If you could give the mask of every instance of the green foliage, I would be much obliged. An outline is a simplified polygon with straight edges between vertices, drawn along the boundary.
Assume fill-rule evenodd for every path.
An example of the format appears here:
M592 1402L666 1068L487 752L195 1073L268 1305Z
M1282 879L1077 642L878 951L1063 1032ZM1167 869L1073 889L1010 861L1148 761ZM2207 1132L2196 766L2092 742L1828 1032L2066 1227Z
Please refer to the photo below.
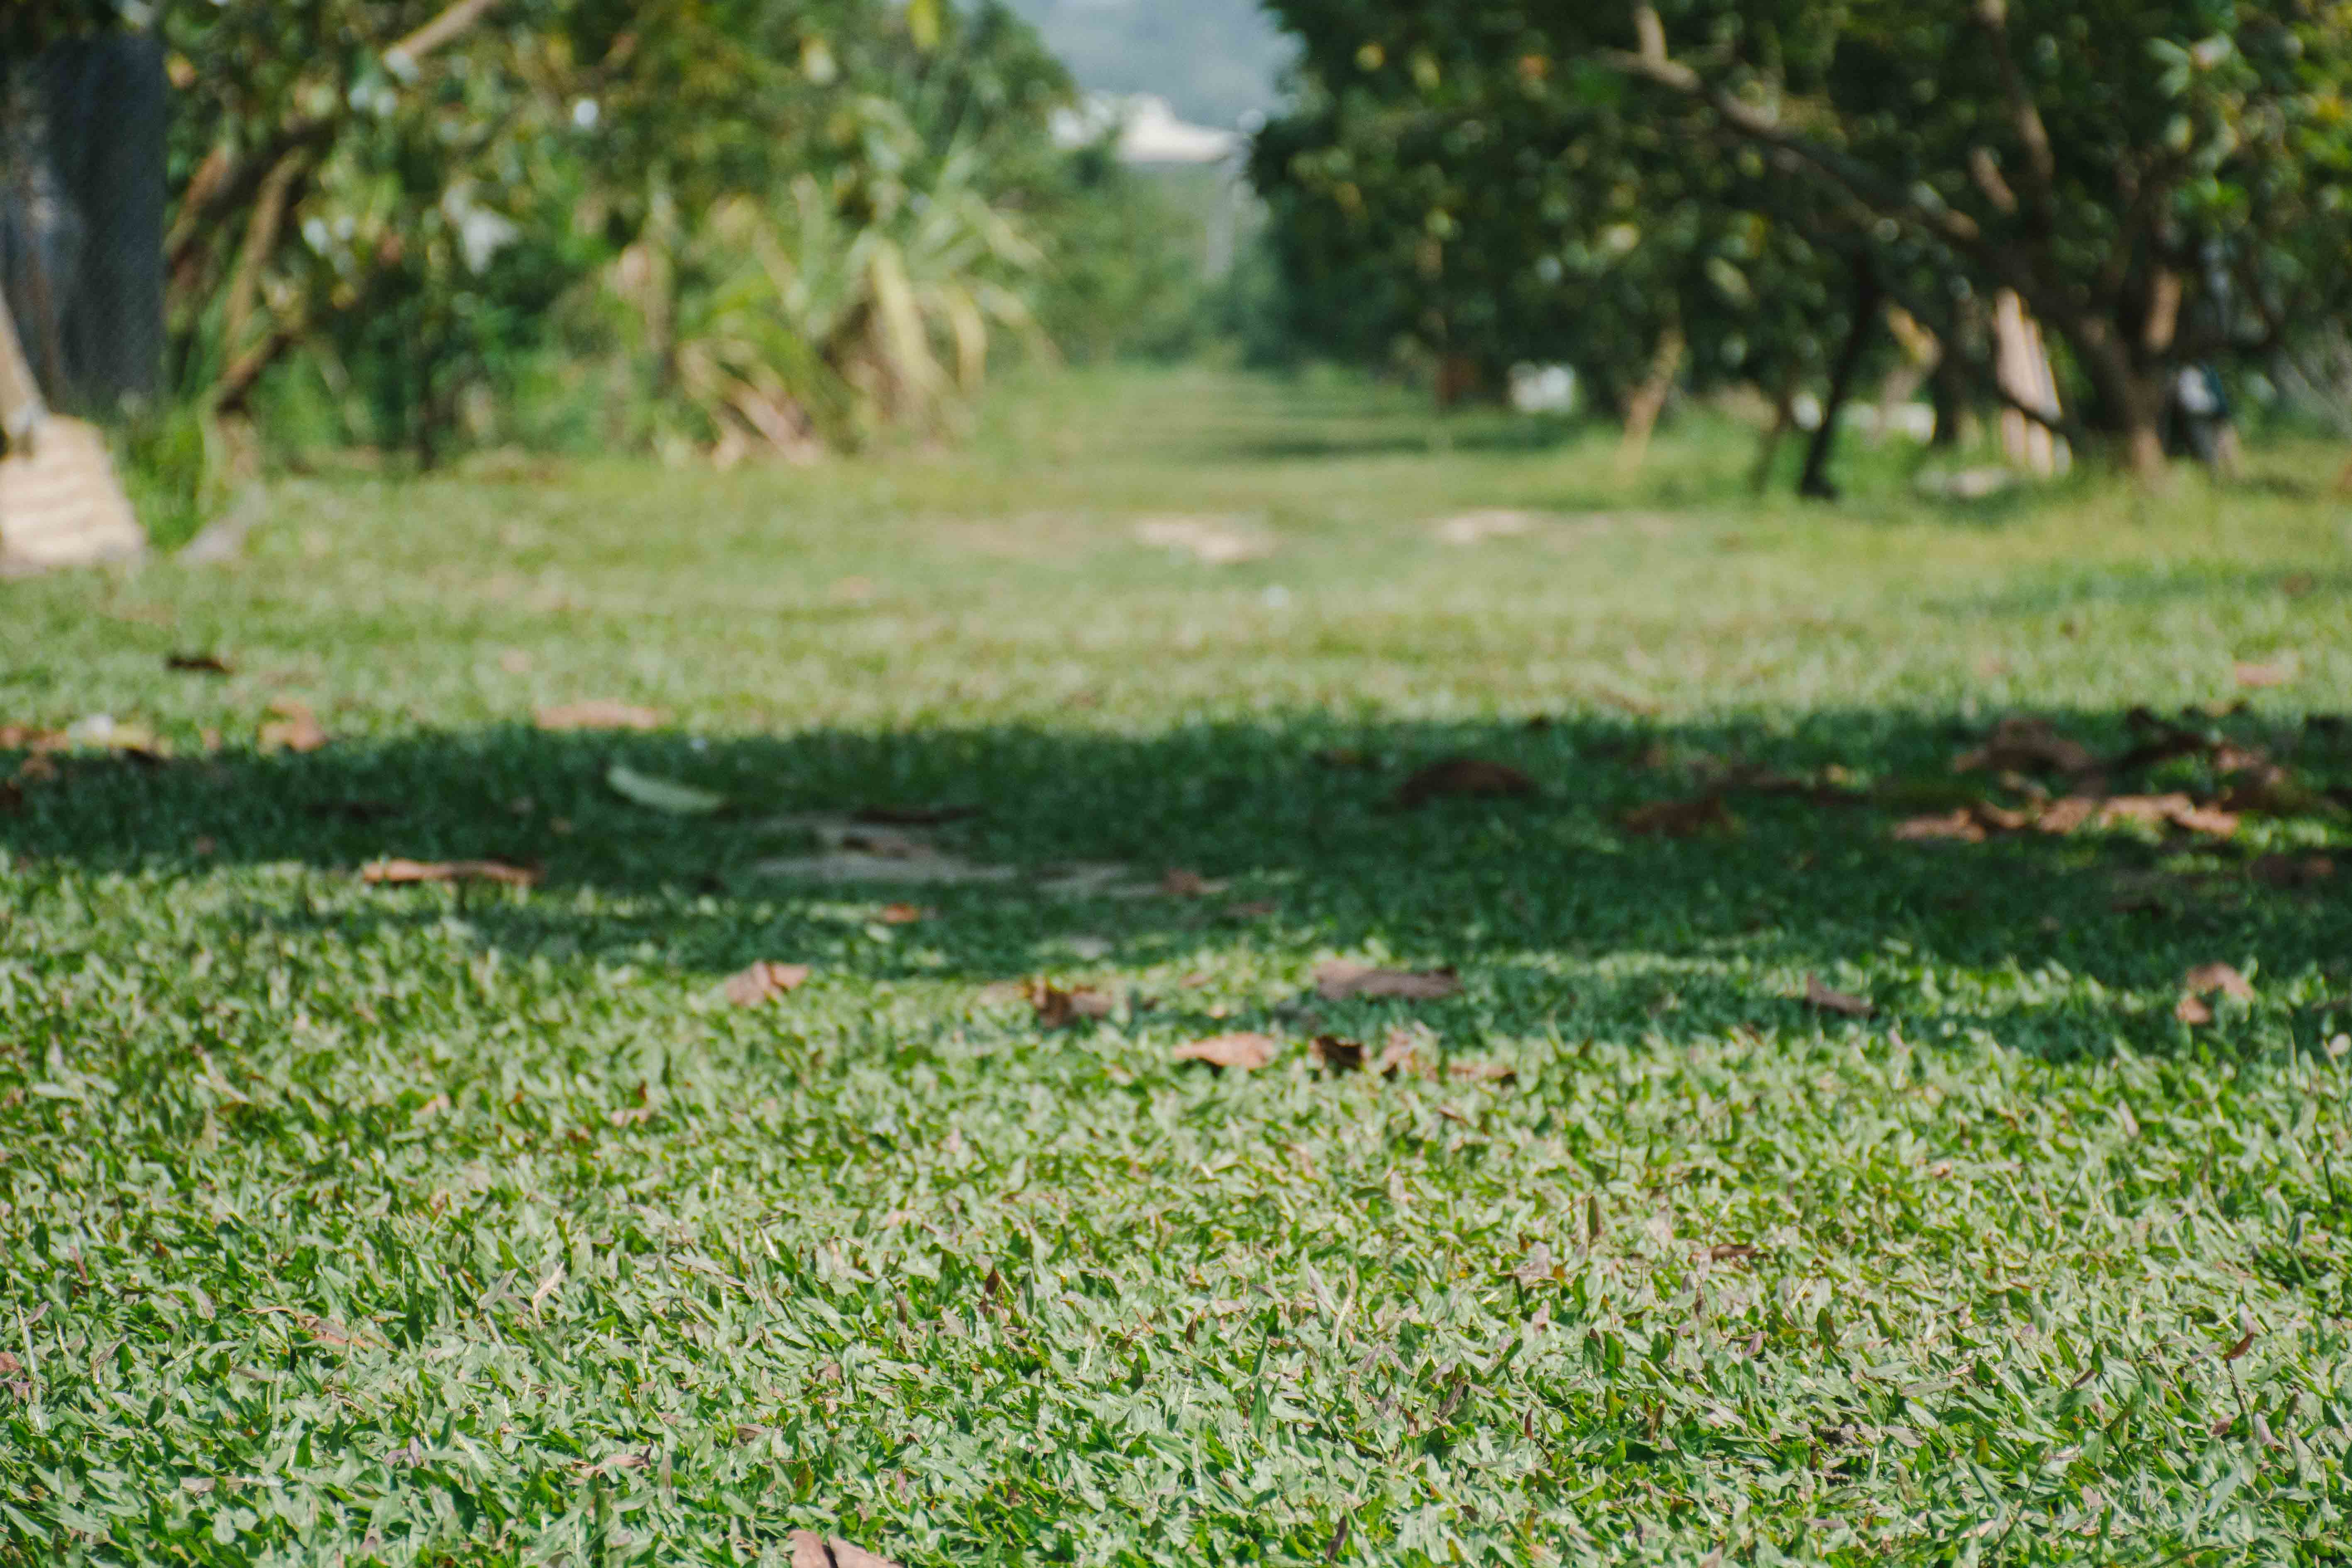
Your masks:
M1389 392L1089 372L991 405L972 451L719 475L616 465L282 483L240 569L7 583L10 721L149 726L176 760L55 754L0 839L0 1564L776 1561L793 1527L833 1531L916 1568L1021 1563L2341 1563L2352 1386L2352 1173L2335 1165L2352 1095L2341 883L2283 891L2246 875L2261 853L2352 854L2345 819L2313 806L2210 845L2129 833L1892 844L1895 807L1741 793L1738 831L1675 842L1625 833L1622 812L1697 789L1707 761L1950 789L1952 755L2006 713L2038 712L2112 753L2145 703L2352 786L2352 751L2306 718L2352 687L2342 507L2289 485L2330 478L2333 453L2262 453L2270 488L2151 501L2088 485L1987 514L1866 489L1848 514L1739 499L1746 452L1687 420L1636 487L1581 447L1511 447L1518 425L1432 421ZM902 890L793 887L753 869L799 847L794 815L940 802L980 807L945 842L1009 866L1109 860L1231 880L1213 899L1055 899L1005 885L922 889L914 925L875 918ZM1516 1083L1317 1074L1302 1040L1420 1025L1443 1060L1509 1065ZM1134 519L1206 510L1262 517L1275 556L1216 570L1137 543ZM1528 769L1541 799L1387 807L1412 769L1466 751ZM355 868L386 853L542 861L537 890L368 887ZM1326 958L1458 965L1463 994L1423 1006L1313 994ZM540 731L532 710L592 695L667 708L674 728L611 737ZM1115 1015L1055 1031L991 985L1041 973L1113 993ZM1177 1042L1238 1027L1282 1039L1272 1068L1223 1077L1171 1060ZM737 801L731 815L672 817L611 791L614 761ZM2189 965L2247 969L2256 993L2191 1031L2172 1012ZM719 1001L721 977L761 959L814 964L808 986L756 1011ZM1479 506L1536 511L1538 531L1467 548L1432 538L1432 521ZM310 703L335 739L316 752L264 754L249 740L287 699ZM2232 661L2294 652L2300 677L2233 714ZM1809 973L1880 1008L1856 1021L1799 1002ZM212 649L237 673L172 673L166 655Z
M697 0L646 9L592 0L535 0L483 10L394 0L307 0L297 5L185 4L166 9L163 24L187 103L175 123L173 317L177 382L189 400L224 416L293 400L328 412L350 437L434 458L452 442L568 421L598 441L688 440L730 458L758 447L796 455L897 432L936 433L959 424L988 360L1010 338L1041 353L1036 318L1076 321L1157 299L1159 277L1108 286L1079 252L1106 227L1161 240L1142 204L1051 143L1050 116L1071 99L1067 75L1007 10L850 0L785 8L755 0ZM551 415L520 404L558 384L585 414ZM289 392L262 387L289 356Z
M2001 5L1925 8L1898 1L1825 7L1804 0L1693 0L1655 7L1628 0L1543 11L1478 0L1405 6L1349 0L1282 0L1276 11L1303 41L1307 95L1300 114L1261 148L1260 174L1276 190L1294 273L1356 268L1381 331L1404 321L1427 344L1505 323L1510 342L1562 342L1596 310L1622 320L1759 310L1779 316L1715 330L1801 363L1820 357L1822 279L1860 263L1958 353L1981 337L1985 300L2012 289L2058 337L2092 393L2091 415L2147 458L2171 371L2184 362L2269 354L2298 323L2342 315L2351 170L2352 22L2333 6L2068 4L2009 16ZM1639 241L1594 271L1590 246L1629 223ZM1601 365L1625 363L1625 351L1590 332L1584 352ZM1741 237L1749 221L1765 223L1766 244ZM1624 288L1594 295L1585 286L1615 277Z

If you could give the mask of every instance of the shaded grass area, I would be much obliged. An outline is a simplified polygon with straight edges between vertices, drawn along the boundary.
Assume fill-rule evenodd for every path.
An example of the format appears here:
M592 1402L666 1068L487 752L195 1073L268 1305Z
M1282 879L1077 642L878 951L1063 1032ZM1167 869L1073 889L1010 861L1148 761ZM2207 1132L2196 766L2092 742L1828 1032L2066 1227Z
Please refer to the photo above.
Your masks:
M1889 479L1839 512L1741 500L1738 445L1688 426L1629 481L1597 437L1439 427L1376 395L1204 377L1087 376L1036 388L964 455L727 478L590 468L434 481L290 480L239 571L12 584L0 720L55 730L100 712L154 734L163 763L65 749L22 773L0 900L0 1562L782 1562L791 1528L834 1531L912 1565L1022 1562L2339 1562L2348 1547L2345 1095L2352 1089L2346 741L2322 716L2352 690L2344 517L2298 494L2012 497L1995 518L1908 501ZM1906 816L2028 785L1951 773L1952 756L2019 712L2114 755L2143 703L2289 767L2303 795L2221 838L2120 829L1898 844ZM1100 862L1222 882L1207 897L1050 898L1024 884L807 889L760 869L805 847L805 815L949 803L978 811L929 837L982 865ZM1302 1042L1401 1029L1513 1082L1321 1074ZM1866 798L1729 792L1730 821L1683 840L1629 832L1629 809L1692 797L1739 763ZM1241 518L1276 542L1267 560L1215 569L1136 544L1130 524L1164 512ZM1423 1004L1321 998L1310 971L1328 957L1460 970L1461 995ZM1465 753L1523 769L1534 798L1391 805L1415 767ZM355 872L383 855L532 864L536 889L368 887ZM548 734L531 709L592 696L667 710L648 735ZM715 817L666 817L609 791L613 762L725 794ZM1004 984L1038 974L1112 993L1111 1016L1048 1030ZM812 964L806 987L755 1011L725 1005L718 981L757 959ZM1282 1042L1258 1074L1176 1065L1176 1044L1238 1028ZM1457 549L1430 525L1480 506L1542 512L1528 534ZM2196 1028L2174 1016L2187 970L2222 962L2252 982ZM255 749L272 704L300 700L334 738L307 755ZM2212 794L2208 761L2188 755L2112 786ZM2255 874L2264 856L2334 857L2338 874L2282 888ZM1809 975L1875 1005L1854 1019L1802 1002ZM168 674L166 652L218 650L232 675Z

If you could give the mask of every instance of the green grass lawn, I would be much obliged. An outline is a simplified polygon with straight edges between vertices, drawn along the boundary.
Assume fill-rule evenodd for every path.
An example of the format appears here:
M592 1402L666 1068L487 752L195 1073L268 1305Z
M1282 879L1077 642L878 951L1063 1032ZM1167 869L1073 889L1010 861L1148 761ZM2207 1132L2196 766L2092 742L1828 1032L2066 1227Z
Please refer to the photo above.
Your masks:
M1745 444L1694 419L1622 479L1609 438L1483 417L1439 425L1386 394L1197 374L1073 374L1002 399L969 448L779 472L498 464L404 484L350 471L283 479L241 564L0 584L0 721L18 725L0 837L0 1563L782 1563L795 1529L825 1531L904 1563L2345 1563L2352 1500L2352 734L2317 719L2352 704L2352 519L2322 449L2262 451L2252 484L2146 499L2089 480L1975 506L1913 500L1900 452L1855 449L1842 508L1747 500ZM812 885L772 871L840 841L845 814L940 805L975 814L913 836L985 880ZM2254 760L2228 837L2128 820L2001 832L2070 793L2215 797ZM2194 733L2098 781L1953 759L2021 717L2112 759L2168 730ZM1327 1000L1312 977L1329 960L1459 971L1451 997ZM1520 769L1532 795L1391 804L1416 768L1457 754ZM359 871L384 858L495 858L541 872L539 885L373 886ZM1140 521L1203 520L1270 552L1222 566L1136 541ZM538 708L599 699L662 710L646 733L541 730ZM1397 1030L1428 1072L1319 1071L1314 1037L1385 1045ZM723 795L716 813L671 816L611 789L612 764ZM1217 1072L1173 1051L1233 1030L1276 1042L1262 1070ZM804 986L751 1008L719 989L754 961L809 965ZM1053 1029L1015 987L1039 975L1108 1006ZM1529 512L1525 531L1455 545L1434 524L1493 507ZM2218 963L2249 983L2183 1021L2184 975ZM331 739L308 752L258 743L299 703ZM1902 823L1968 810L1970 841L1898 839ZM1696 800L1688 837L1639 833L1643 807ZM1808 980L1871 1004L1867 1017L1808 1004ZM167 670L172 654L217 653L230 674Z

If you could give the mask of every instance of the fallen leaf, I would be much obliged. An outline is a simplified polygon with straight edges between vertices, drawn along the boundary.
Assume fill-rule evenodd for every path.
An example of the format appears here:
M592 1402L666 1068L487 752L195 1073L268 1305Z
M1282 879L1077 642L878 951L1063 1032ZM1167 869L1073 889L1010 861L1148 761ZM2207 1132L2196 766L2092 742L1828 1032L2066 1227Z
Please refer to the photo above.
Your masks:
M878 912L877 917L880 923L887 925L907 925L918 923L937 917L937 910L903 902L898 902L884 906Z
M1331 1071L1359 1070L1364 1066L1365 1047L1361 1042L1329 1035L1318 1035L1309 1041L1309 1051L1318 1065Z
M1059 1028L1082 1019L1099 1019L1110 1016L1116 1007L1116 998L1106 993L1084 986L1061 989L1040 978L1028 982L1024 992L1043 1027Z
M2217 772L2225 773L2227 782L2216 808L2224 813L2250 813L2276 816L2295 816L2310 811L2318 802L2314 793L2299 784L2286 768L2264 762L2233 770L2221 769L2217 763Z
M2248 1352L2256 1336L2255 1331L2250 1327L2237 1342L2225 1352L2222 1359L2227 1363L2232 1363L2243 1357Z
M897 1563L858 1547L838 1536L828 1538L812 1531L797 1530L790 1532L791 1568L899 1568Z
M1318 966L1313 976L1316 988L1326 1000L1339 1001L1356 997L1388 998L1417 1001L1443 999L1455 995L1463 989L1457 973L1452 967L1426 972L1396 971L1347 961L1330 961Z
M165 666L169 671L226 676L233 673L233 667L217 655L211 653L173 653L166 656Z
M2251 1000L2255 994L2254 988L2240 971L2226 963L2209 963L2191 969L2182 979L2184 991L2198 996L2218 993L2235 999Z
M1537 785L1528 774L1514 767L1485 759L1459 756L1439 760L1413 773L1399 788L1392 798L1396 807L1409 810L1438 798L1528 798L1537 795Z
M667 716L659 710L607 700L591 700L569 704L541 707L534 714L538 729L552 731L651 731L660 728Z
M2183 995L2176 1005L2175 1016L2180 1022L2192 1026L2209 1024L2212 1021L2213 1016L2210 1006L2194 995Z
M760 961L725 981L721 991L728 1001L738 1007L755 1006L793 992L810 980L812 971L808 965Z
M328 743L329 738L308 706L299 700L282 699L271 703L269 711L278 717L260 724L257 734L258 742L264 750L283 749L300 753L315 752Z
M605 782L614 792L637 805L670 815L695 816L715 814L728 804L726 795L642 773L616 762L608 770Z
M1944 814L1912 817L1897 825L1893 831L1894 839L1905 842L1948 841L1981 844L1988 837L1988 830L1978 821L1970 809L1961 808Z
M1761 1249L1754 1244L1739 1243L1736 1244L1720 1244L1711 1247L1706 1253L1711 1263L1745 1261L1759 1256Z
M1223 880L1210 880L1189 869L1171 868L1164 874L1159 884L1159 890L1171 897L1193 898L1209 896L1223 891L1229 884Z
M1264 1068L1272 1061L1276 1043L1263 1035L1244 1032L1223 1035L1178 1046L1172 1054L1179 1060L1198 1060L1216 1068L1253 1070Z
M2249 869L2255 879L2273 888L2292 889L2313 886L2332 878L2336 872L2333 859L2325 856L2298 856L2270 854L2259 858Z
M1625 831L1637 836L1685 838L1710 829L1732 830L1738 824L1719 792L1711 792L1693 799L1654 803L1622 812L1618 821Z
M2044 806L2033 822L2034 828L2045 834L2063 836L2071 834L2090 824L2100 815L2103 802L2094 797L2082 795L2070 795L2052 802Z
M856 815L858 822L883 826L925 827L949 825L979 816L981 807L967 805L940 805L908 806L870 805L860 809Z
M1953 771L1962 773L1984 770L2050 771L2073 774L2094 773L2101 766L2099 756L2079 742L2058 734L2045 720L2013 718L2001 721L1986 744L1964 752L1953 759Z
M1373 1069L1381 1076L1430 1077L1433 1070L1430 1054L1424 1047L1432 1043L1426 1035L1413 1029L1400 1028L1391 1030L1386 1038L1383 1051Z
M2290 683L2294 678L2295 672L2290 665L2280 662L2261 663L2253 662L2240 662L2234 666L2234 677L2237 685L2243 689L2255 689L2273 688Z
M390 886L484 881L521 888L531 888L541 879L539 872L496 860L484 859L434 862L395 858L371 862L362 871L362 880L368 884Z
M1832 989L1821 981L1817 975L1809 974L1806 979L1804 999L1807 1004L1819 1009L1853 1017L1867 1017L1876 1011L1873 1005L1864 999Z
M1523 1287L1531 1289L1554 1278L1555 1264L1549 1244L1539 1240L1534 1243L1518 1267L1511 1271L1510 1277Z
M1516 1082L1517 1075L1516 1068L1503 1063L1467 1060L1448 1062L1446 1069L1448 1077L1459 1080L1508 1084Z

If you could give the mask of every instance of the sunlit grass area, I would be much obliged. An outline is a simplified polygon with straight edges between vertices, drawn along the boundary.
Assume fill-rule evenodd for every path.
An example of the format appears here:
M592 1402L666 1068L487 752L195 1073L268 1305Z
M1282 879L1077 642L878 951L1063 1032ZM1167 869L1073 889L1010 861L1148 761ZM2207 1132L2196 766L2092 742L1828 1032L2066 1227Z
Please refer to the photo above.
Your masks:
M1749 498L1746 437L1693 415L1626 475L1610 435L1486 415L1440 422L1389 392L1202 373L1064 374L1000 401L965 448L733 472L488 459L415 481L340 470L282 478L240 563L5 584L0 944L0 1562L570 1563L791 1561L790 1531L816 1529L908 1563L1728 1562L2336 1563L2346 1556L2352 1057L2352 519L2324 449L2263 448L2234 490L2187 473L2155 499L2090 478L1970 504L1918 499L1913 447L1852 448L1841 507ZM1343 961L1428 976L1423 998L1350 994L1318 967ZM741 1006L721 986L755 962L807 966L805 983ZM1265 1066L1219 1071L1175 1050L1237 1032L1262 1037ZM509 880L382 881L392 859L509 867ZM1402 787L1431 763L1468 757L1486 794ZM646 728L562 727L580 703Z

